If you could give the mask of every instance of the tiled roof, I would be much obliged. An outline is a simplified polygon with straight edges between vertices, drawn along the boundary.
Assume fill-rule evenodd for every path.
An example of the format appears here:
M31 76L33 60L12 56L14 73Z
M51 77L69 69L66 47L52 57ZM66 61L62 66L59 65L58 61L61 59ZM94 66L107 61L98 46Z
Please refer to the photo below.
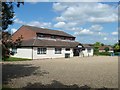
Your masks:
M82 43L83 47L87 48L91 48L94 47L90 44L83 44Z
M22 46L32 46L36 47L34 46L39 47L75 47L79 45L81 43L74 41L66 41L56 40L52 40L38 39L29 39L31 40L26 40L22 41L21 47Z
M24 25L21 27L26 27L28 29L36 32L37 33L49 34L53 35L57 35L69 37L75 37L63 31L55 30L48 29L44 28L42 28L31 26Z
M99 47L99 50L103 50L107 47L111 50L112 50L114 49L110 46L104 45L106 46L103 46Z

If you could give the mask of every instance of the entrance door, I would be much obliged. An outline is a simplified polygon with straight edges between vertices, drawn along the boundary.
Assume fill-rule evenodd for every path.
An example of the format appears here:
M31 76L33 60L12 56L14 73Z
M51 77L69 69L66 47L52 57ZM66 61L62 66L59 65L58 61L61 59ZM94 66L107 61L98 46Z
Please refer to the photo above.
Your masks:
M78 49L74 49L73 53L75 57L76 56L79 56L80 50Z

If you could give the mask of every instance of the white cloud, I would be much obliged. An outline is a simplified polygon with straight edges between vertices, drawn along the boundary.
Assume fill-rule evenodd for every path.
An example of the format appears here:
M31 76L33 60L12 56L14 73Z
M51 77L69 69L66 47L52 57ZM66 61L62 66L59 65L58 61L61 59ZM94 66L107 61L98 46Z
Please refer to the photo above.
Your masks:
M20 24L24 24L26 23L18 18L17 18L13 21L16 23Z
M93 25L88 29L96 31L100 31L104 28L100 25L95 24L97 25Z
M104 36L104 40L107 40L109 38L105 37Z
M85 40L88 39L95 39L92 41L99 41L104 42L109 41L110 38L113 38L110 33L105 32L104 30L105 24L113 23L114 22L116 23L118 20L118 11L116 6L114 5L107 4L103 3L94 2L88 3L90 2L75 2L71 3L67 2L66 3L62 2L57 2L59 3L54 3L53 6L54 11L57 12L58 16L56 18L55 16L56 24L55 23L54 27L66 30L71 30L71 33L73 30L74 35L78 37L80 36L80 40L83 36ZM87 26L92 25L89 27ZM109 39L107 38L110 37ZM85 28L82 28L83 27Z
M97 18L99 17L91 17L87 20L90 22L100 22L100 23L104 22L108 23L106 22L113 22L117 21L117 17L118 19L117 15L110 15L112 16L101 17Z
M61 16L62 17L56 17L55 21L56 20L60 22L61 21L65 21L65 18Z
M76 32L73 34L77 36L80 35L92 35L94 33L88 29L82 29L82 30Z
M21 20L18 18L17 18L13 21L16 23L23 25L27 25L39 27L44 28L51 28L52 24L49 22L43 22L37 21L25 22Z
M14 15L13 19L17 19L15 18L18 16Z
M25 0L25 2L29 2L33 4L35 4L39 2L49 2L49 0Z
M44 28L50 28L51 27L51 23L50 22L46 23L48 22L45 22L33 21L26 24L27 25L34 26Z
M60 11L64 10L67 6L65 6L60 3L53 3L53 9L56 11Z
M114 7L107 4L97 3L93 2L95 3L90 2L92 3L86 3L88 2L84 3L80 2L79 4L79 2L75 3L62 3L58 2L60 3L54 3L53 5L53 9L57 12L61 11L61 12L60 16L56 17L56 20L60 21L58 20L71 21L69 22L74 21L75 21L79 23L83 23L90 22L98 23L99 21L99 23L116 22L118 19L117 10L118 9Z
M11 30L11 34L15 33L17 30L16 28L12 28Z
M55 2L57 1L58 2L119 2L119 0L51 0Z
M50 0L52 1L48 0L24 0L24 2L106 2L106 0ZM107 2L119 2L119 0L107 0Z
M113 32L110 34L114 35L118 35L118 32Z
M76 28L77 23L75 22L66 22L68 23L61 21L63 22L59 22L55 24L54 25L55 28L60 28L66 30L72 30L75 26Z
M64 28L66 24L65 22L58 22L58 23L54 25L54 27L59 28Z
M103 36L107 36L108 34L109 33L102 32L98 32L98 34L96 35Z
M93 35L91 36L97 36L97 37L101 36L101 37L109 35L107 33L99 31L96 32L95 30L91 30L90 28L86 29L80 28L72 28L72 29L74 32L75 30L74 35L79 36L83 35L81 36L85 35L86 37L86 35L89 36Z

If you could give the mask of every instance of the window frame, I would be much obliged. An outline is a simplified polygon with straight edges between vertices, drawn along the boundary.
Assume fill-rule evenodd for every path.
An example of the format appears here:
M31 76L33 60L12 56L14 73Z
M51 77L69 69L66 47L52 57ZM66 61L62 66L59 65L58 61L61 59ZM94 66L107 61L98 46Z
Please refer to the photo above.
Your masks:
M47 54L47 48L37 48L37 54Z
M40 38L42 38L46 36L43 34L37 33L37 37Z
M87 48L87 52L90 53L91 53L92 48L91 50L91 48Z
M52 35L51 38L52 39L56 39L56 36Z
M12 48L12 51L15 55L17 52L17 48Z
M61 37L62 40L66 40L66 37Z
M55 54L62 54L62 48L55 48Z
M67 48L64 50L68 51L70 51L70 49L71 48ZM69 50L68 50L68 49L69 49Z

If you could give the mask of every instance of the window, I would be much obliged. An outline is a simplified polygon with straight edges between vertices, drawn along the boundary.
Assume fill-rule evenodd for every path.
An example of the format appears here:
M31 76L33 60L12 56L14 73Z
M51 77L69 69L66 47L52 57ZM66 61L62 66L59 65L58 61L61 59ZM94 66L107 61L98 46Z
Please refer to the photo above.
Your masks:
M37 48L37 54L46 54L46 50L48 49L44 48Z
M12 51L14 54L17 53L17 48L12 48Z
M66 51L70 51L70 48L66 48Z
M56 36L51 36L52 39L56 39Z
M55 54L61 54L61 50L63 49L59 48L55 48Z
M63 40L67 39L65 37L61 37L62 41Z
M42 34L37 34L37 37L44 37L44 35Z
M87 49L88 53L91 53L91 49L89 49L91 48Z

